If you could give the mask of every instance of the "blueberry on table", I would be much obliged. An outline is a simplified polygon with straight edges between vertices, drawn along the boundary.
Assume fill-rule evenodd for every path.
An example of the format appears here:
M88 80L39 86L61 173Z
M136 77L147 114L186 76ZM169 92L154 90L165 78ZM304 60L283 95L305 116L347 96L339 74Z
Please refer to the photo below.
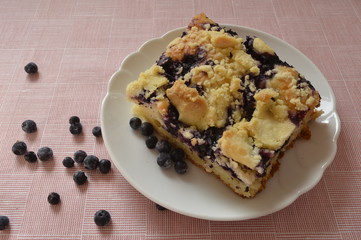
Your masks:
M13 144L12 148L12 152L16 155L24 155L27 151L27 146L25 142L21 141L17 141L17 142Z
M105 210L100 210L96 212L94 216L94 221L97 226L103 226L107 225L110 221L111 220L111 216L109 212Z
M39 150L38 148L37 155L40 161L47 161L51 159L52 157L53 159L53 152L51 148L47 147L41 147Z
M166 208L156 203L157 204L155 204L157 209L161 211L168 210Z
M22 130L27 133L32 133L37 131L37 127L36 123L32 120L25 120L22 124Z
M0 215L0 230L4 230L8 225L9 227L9 218L6 216Z
M157 163L160 167L165 168L170 168L172 166L173 162L171 159L170 154L165 152L161 152L157 158Z
M141 127L142 122L141 119L137 117L134 117L130 119L129 124L131 128L135 130Z
M79 150L75 152L74 155L74 161L78 163L83 163L84 159L86 158L87 154L86 152L82 150Z
M80 118L77 116L71 116L69 119L69 124L73 124L80 123Z
M174 148L173 151L172 149L170 153L171 157L171 158L174 162L184 160L185 156L185 152L180 148Z
M74 160L70 157L65 157L62 162L63 164L66 168L70 168L74 166Z
M34 74L38 72L38 66L33 62L31 62L27 64L24 68L25 72L27 72L29 74Z
M110 161L106 159L102 159L101 161L100 159L99 165L98 167L101 173L105 174L109 172L111 168L111 163Z
M155 148L158 141L158 138L156 136L152 135L148 137L147 138L145 141L146 145L149 149L151 149Z
M74 182L79 185L82 185L86 183L87 179L87 177L83 171L78 171L74 173L73 178Z
M85 168L90 170L94 170L98 167L99 163L99 161L98 157L97 157L93 155L88 155L84 160L84 164Z
M170 152L172 148L172 147L169 141L163 139L159 141L158 141L156 145L156 149L161 153L162 152Z
M59 194L55 192L51 192L48 196L48 198L47 199L50 204L55 205L59 203L60 201L60 196Z
M101 127L97 126L95 126L92 130L92 134L96 137L101 137L102 135Z
M28 162L32 162L31 163L38 161L36 160L38 159L36 154L34 153L36 152L30 151L28 153L27 151L24 155L24 159Z
M141 134L145 136L149 136L152 135L153 131L154 133L154 129L152 125L153 124L151 124L148 122L143 122L140 127Z
M75 123L70 125L69 129L70 133L74 135L78 135L82 133L82 129L83 129L82 125L79 121L79 123Z
M184 160L179 160L181 161L176 161L174 164L174 168L177 173L180 174L184 174L186 173L188 169L188 165L187 164Z

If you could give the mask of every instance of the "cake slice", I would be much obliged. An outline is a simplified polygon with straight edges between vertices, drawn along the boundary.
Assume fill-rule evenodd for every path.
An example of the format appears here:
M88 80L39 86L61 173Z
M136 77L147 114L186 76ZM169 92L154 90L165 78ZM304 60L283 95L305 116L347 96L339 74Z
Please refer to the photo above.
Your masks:
M265 183L279 167L279 160L287 149L291 147L298 137L310 138L308 122L318 117L320 112L316 109L320 104L320 95L310 82L293 67L278 57L274 50L261 39L250 35L243 40L233 31L220 26L202 13L194 17L182 35L171 41L154 65L140 74L138 79L128 85L126 91L128 99L135 103L133 110L134 114L153 124L157 132L178 147L183 149L191 162L217 177L239 195L249 199L265 188Z

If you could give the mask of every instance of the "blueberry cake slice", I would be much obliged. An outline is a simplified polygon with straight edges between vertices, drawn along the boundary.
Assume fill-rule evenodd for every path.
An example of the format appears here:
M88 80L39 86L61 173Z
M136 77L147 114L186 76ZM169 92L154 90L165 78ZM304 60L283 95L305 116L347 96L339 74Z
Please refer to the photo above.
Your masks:
M194 17L182 35L171 41L154 65L140 74L138 79L130 83L126 90L127 96L134 104L133 113L145 120L152 123L158 133L185 151L191 162L216 176L241 197L252 198L265 187L266 182L279 167L279 160L287 149L291 147L295 140L300 137L309 138L308 122L319 116L320 95L310 82L293 67L280 59L272 48L259 38L251 36L242 39L233 31L220 26L202 13Z

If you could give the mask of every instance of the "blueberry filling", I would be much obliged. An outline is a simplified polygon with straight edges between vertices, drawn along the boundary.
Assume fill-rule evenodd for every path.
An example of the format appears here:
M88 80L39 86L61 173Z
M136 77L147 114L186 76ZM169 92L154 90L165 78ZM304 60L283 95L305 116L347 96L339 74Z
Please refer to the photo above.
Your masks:
M297 126L299 126L300 123L304 118L307 112L308 111L302 111L290 112L289 110L289 119Z
M175 61L170 58L163 53L162 55L156 63L157 65L161 66L164 70L164 76L172 83L178 79L179 77L183 76L191 70L191 69L204 62L206 58L207 54L207 53L204 49L198 48L195 54L185 54L182 60L183 61Z
M248 121L252 120L251 119L256 106L256 101L255 103L254 95L255 93L250 90L248 86L244 89L246 90L241 91L243 96L243 100L244 118Z
M261 149L260 148L259 153L261 157L261 160L259 164L257 165L256 169L259 169L263 171L261 172L256 173L256 176L259 177L263 177L265 176L267 172L266 170L269 166L270 165L270 161L269 160L274 156L274 152L269 150Z

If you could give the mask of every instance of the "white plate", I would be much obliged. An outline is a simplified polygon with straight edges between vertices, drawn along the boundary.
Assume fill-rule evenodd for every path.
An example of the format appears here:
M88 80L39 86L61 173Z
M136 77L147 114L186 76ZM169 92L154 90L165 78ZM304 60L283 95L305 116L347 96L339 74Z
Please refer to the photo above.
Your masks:
M128 127L131 116L131 104L126 100L125 89L128 83L137 79L140 72L144 71L156 61L170 41L181 34L184 28L172 30L160 38L148 41L136 52L128 56L123 62L119 70L111 77L108 88L108 92L103 101L101 115L103 138L112 160L121 173L134 188L151 200L169 209L184 215L211 220L241 220L253 218L269 214L282 209L294 202L300 195L308 191L318 183L327 167L333 160L336 153L336 143L340 130L340 121L336 111L334 95L326 79L317 67L302 53L282 40L271 35L254 29L231 25L222 25L235 31L242 37L249 35L260 37L272 47L282 59L294 66L310 80L314 86L319 91L322 98L321 108L324 112L318 120L311 124L312 138L308 141L299 140L292 149L288 151L282 159L280 168L276 173L273 178L268 181L266 189L253 199L243 199L235 194L213 176L190 164L188 172L184 175L177 175L173 169L161 169L156 162L156 152L146 148L143 137Z

